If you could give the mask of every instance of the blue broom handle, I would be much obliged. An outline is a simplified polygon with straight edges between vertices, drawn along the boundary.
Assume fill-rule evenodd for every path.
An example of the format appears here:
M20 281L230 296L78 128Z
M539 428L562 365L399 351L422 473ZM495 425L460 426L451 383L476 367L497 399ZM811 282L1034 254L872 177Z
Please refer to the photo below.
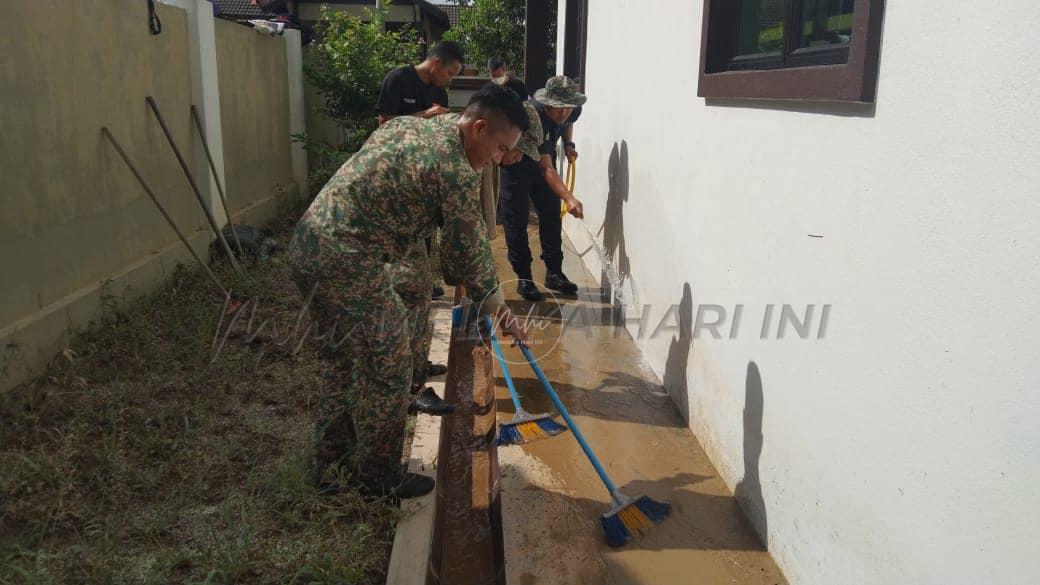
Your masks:
M523 411L519 397L505 360L499 343L495 335L491 333L490 337L493 350L496 356L503 373L510 396L517 412L518 413ZM491 320L485 316L489 331L493 331L491 327Z
M593 466L612 497L616 495L617 490L600 462L588 444L559 397L525 345L520 344L520 348L529 364L542 384L546 392L565 421Z

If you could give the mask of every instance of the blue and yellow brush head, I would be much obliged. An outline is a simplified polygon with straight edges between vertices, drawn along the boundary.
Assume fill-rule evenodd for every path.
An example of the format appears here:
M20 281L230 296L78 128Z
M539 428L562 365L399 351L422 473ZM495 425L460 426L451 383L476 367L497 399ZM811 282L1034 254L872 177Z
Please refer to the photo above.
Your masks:
M608 544L613 547L623 546L636 535L645 534L653 525L662 522L669 514L671 508L669 504L656 501L645 495L636 500L613 510L602 517L602 524Z
M496 444L500 446L529 443L538 440L553 437L568 430L566 426L559 424L547 415L536 417L527 420L514 420L500 426Z

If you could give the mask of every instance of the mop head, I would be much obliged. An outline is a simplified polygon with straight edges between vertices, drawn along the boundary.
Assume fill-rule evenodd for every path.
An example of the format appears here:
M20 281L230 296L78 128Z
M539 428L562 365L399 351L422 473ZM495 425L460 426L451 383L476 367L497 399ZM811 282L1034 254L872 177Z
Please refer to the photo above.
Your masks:
M529 443L538 440L552 437L567 431L567 427L558 423L549 414L534 416L525 415L519 415L509 422L500 425L496 445L500 446Z
M643 496L638 499L619 506L603 516L601 520L608 544L613 547L619 547L625 544L633 537L638 534L644 534L655 524L660 523L670 512L671 508L669 504L656 501L647 496Z

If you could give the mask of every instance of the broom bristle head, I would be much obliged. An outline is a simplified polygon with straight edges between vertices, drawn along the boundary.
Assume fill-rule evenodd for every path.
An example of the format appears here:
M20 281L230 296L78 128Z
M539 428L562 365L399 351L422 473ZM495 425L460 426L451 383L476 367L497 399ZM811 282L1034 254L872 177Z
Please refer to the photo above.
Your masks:
M529 443L541 439L549 438L568 430L565 426L555 422L549 417L532 420L528 420L516 422L511 422L500 425L499 433L496 442L497 446Z
M608 544L613 547L618 547L624 545L635 535L644 534L655 524L661 522L670 512L670 504L655 501L647 496L643 496L636 500L602 517L602 524Z
M549 436L555 436L569 430L565 425L558 423L550 417L551 418L543 418L536 421L535 422L543 432Z

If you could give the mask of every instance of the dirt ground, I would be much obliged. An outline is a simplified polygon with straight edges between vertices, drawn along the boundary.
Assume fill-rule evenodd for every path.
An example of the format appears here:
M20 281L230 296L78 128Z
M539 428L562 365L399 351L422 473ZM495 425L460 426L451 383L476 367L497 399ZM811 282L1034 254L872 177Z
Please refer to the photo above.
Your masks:
M787 582L745 519L735 499L706 456L655 376L641 365L641 356L628 334L613 325L610 305L603 302L598 282L584 270L575 255L565 248L565 273L580 286L579 296L539 303L532 321L546 327L534 335L543 342L534 352L541 366L621 491L633 497L644 495L672 504L671 516L643 536L616 550L606 546L599 519L610 507L608 494L570 433L525 445L499 448L508 582L514 585L634 585L732 584L781 585ZM506 348L506 357L526 411L533 413L553 412L553 406L517 348ZM498 412L500 422L509 421L514 411L499 372ZM513 278L505 257L505 243L501 237L494 242L502 282ZM515 313L528 314L530 304L518 298L514 284L504 289ZM537 226L530 229L533 257L539 258ZM544 280L541 263L535 260L535 281Z
M40 380L0 394L0 583L383 583L398 510L388 501L368 503L349 491L319 497L306 479L320 368L313 341L296 346L304 333L295 329L302 302L280 255L248 266L248 278L236 280L226 267L217 268L220 279L233 284L235 293L256 303L242 308L238 322L223 314L223 301L203 274L192 266L178 273L157 293L125 305L112 298L105 318L80 335ZM276 227L278 240L285 245L295 209Z

